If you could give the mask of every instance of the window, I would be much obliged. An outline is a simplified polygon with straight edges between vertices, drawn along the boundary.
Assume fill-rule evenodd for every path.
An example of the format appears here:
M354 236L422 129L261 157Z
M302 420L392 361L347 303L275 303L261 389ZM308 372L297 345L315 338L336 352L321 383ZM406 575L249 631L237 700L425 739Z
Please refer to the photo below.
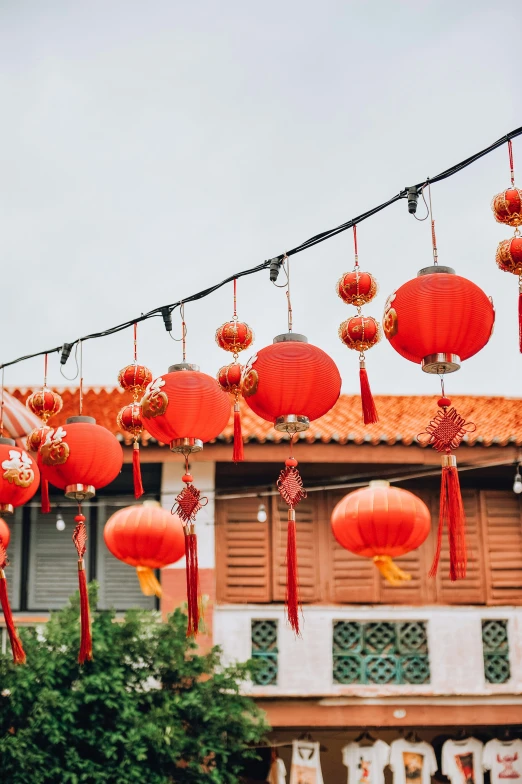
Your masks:
M277 624L277 620L252 620L251 627L252 657L257 665L253 680L256 685L264 686L277 684L278 667Z
M507 620L482 620L482 636L485 680L489 683L493 683L497 684L506 683L511 677L509 657L509 645L507 624Z
M430 671L426 621L394 622L385 621L366 623L351 621L335 621L333 627L333 683L344 684L364 683L385 684L423 684L430 682Z

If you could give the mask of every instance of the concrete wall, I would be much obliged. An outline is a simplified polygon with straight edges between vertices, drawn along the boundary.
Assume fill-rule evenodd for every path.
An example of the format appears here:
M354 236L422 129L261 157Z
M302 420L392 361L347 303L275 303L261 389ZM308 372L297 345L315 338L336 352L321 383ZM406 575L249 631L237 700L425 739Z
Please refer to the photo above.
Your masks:
M249 691L256 696L339 696L380 697L406 695L460 695L474 696L522 694L522 608L502 607L389 607L305 606L301 638L296 638L284 620L284 608L279 605L215 606L214 613L214 642L222 647L227 661L248 659L251 654L251 619L276 619L278 623L278 686L250 686ZM332 627L335 620L376 621L427 620L431 683L422 685L339 685L333 683ZM510 650L511 680L501 685L486 683L484 675L481 626L482 619L507 619Z

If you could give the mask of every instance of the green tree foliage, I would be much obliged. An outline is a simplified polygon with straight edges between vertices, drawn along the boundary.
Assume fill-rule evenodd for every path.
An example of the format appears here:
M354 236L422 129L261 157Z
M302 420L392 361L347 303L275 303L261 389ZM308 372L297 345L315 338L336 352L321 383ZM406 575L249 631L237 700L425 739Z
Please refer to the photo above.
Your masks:
M219 648L198 656L194 643L185 637L186 618L178 609L165 624L158 621L157 614L139 610L129 611L120 622L111 611L97 613L93 621L94 660L80 668L76 662L79 633L79 599L77 595L64 610L54 613L44 628L22 632L28 663L15 668L8 657L0 657L0 781L12 784L125 784L144 781L148 784L211 784L237 784L244 761L256 755L248 746L262 740L268 728L252 700L240 694L241 685L250 674L250 664L221 667ZM96 603L91 585L92 607Z

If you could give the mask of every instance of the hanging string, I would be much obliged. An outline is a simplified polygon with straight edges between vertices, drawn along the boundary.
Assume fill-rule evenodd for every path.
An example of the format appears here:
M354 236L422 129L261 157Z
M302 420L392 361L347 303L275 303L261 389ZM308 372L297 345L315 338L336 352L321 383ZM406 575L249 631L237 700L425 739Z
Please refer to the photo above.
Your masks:
M4 426L4 368L2 368L1 381L1 390L0 413L0 436L4 435L3 434Z
M184 304L182 301L180 308L180 312L182 323L182 347L183 363L187 362L186 361L186 326L184 312Z
M48 387L47 386L48 365L48 355L49 354L45 353L44 358L44 388Z
M511 183L512 187L515 187L514 170L513 152L512 147L512 143L511 139L508 139L508 152L509 156L510 168Z
M133 332L134 353L134 364L137 364L137 322L134 323Z
M355 256L354 270L358 270L359 266L358 254L357 233L357 228L356 223L353 227L354 250Z
M435 222L433 216L432 202L431 193L431 186L429 178L427 181L428 186L429 206L429 211L431 218L431 227L432 241L433 255L434 265L438 265L438 257L437 244L435 230Z
M79 413L81 417L83 408L83 343L80 339L79 344L79 376L80 374L79 383Z
M237 321L237 280L238 279L234 278L233 285L233 319Z
M287 291L286 291L288 311L288 332L291 333L293 326L293 315L291 302L290 287L290 259L285 254L286 263L287 285Z

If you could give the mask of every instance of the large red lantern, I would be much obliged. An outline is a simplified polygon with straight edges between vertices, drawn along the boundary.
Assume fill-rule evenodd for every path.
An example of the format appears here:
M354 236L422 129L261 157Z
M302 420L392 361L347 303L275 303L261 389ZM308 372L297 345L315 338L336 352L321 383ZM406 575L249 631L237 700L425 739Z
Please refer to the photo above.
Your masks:
M423 371L441 376L459 369L462 361L474 355L484 347L492 334L495 316L492 301L480 288L466 278L456 275L453 268L435 265L420 270L416 278L407 282L387 299L383 320L383 326L386 337L397 352L407 359L421 365ZM455 456L450 453L458 447L462 439L474 426L459 415L445 395L442 382L442 396L438 403L440 409L418 440L425 445L429 444L443 454L439 525L439 544L444 526L448 526L450 546L450 579L455 580L465 577L467 561L465 537L465 520ZM440 555L439 545L430 574L436 574ZM434 242L434 258L436 258L436 247Z
M382 480L371 481L368 487L362 488L348 494L337 504L332 513L331 520L332 531L340 545L354 554L372 559L384 578L393 585L399 585L412 577L397 566L392 559L403 555L419 547L429 535L431 520L429 509L423 501L407 490L390 486L389 482Z
M194 526L197 513L207 501L193 484L193 478L189 471L188 456L203 449L203 444L216 438L225 429L230 413L229 397L219 386L216 380L200 371L198 366L184 362L169 367L168 373L155 379L149 386L141 402L143 418L149 433L160 442L168 443L172 451L183 454L185 458L185 473L182 479L186 486L177 497L175 502L176 512L184 524L187 583L188 625L186 633L193 637L198 632L200 615L197 540Z
M250 361L245 369L242 391L247 404L256 414L273 423L276 430L288 433L291 437L291 448L296 433L306 430L312 421L326 414L335 404L340 394L341 378L335 363L325 352L309 343L304 335L289 332L275 337L273 344L262 349ZM288 508L287 551L287 591L286 600L288 620L293 630L299 634L299 619L295 507L306 495L297 466L297 460L290 455L278 480L278 489Z
M161 597L161 587L154 574L153 570L162 568L178 561L185 553L185 544L183 526L180 518L163 509L157 501L146 501L142 504L124 508L112 515L107 522L104 529L104 540L107 547L114 557L136 568L141 588L144 594L149 596L154 595Z
M47 435L45 441L40 448L38 460L44 478L57 487L64 490L65 496L78 502L78 513L75 518L76 526L72 537L78 554L78 567L81 620L81 637L79 659L79 663L92 659L92 643L90 627L90 618L84 557L86 551L87 533L85 525L85 518L81 510L82 501L92 498L98 489L103 488L115 479L121 470L123 462L123 454L120 442L105 428L97 425L94 418L87 416L73 416L66 420L65 426L52 429Z

